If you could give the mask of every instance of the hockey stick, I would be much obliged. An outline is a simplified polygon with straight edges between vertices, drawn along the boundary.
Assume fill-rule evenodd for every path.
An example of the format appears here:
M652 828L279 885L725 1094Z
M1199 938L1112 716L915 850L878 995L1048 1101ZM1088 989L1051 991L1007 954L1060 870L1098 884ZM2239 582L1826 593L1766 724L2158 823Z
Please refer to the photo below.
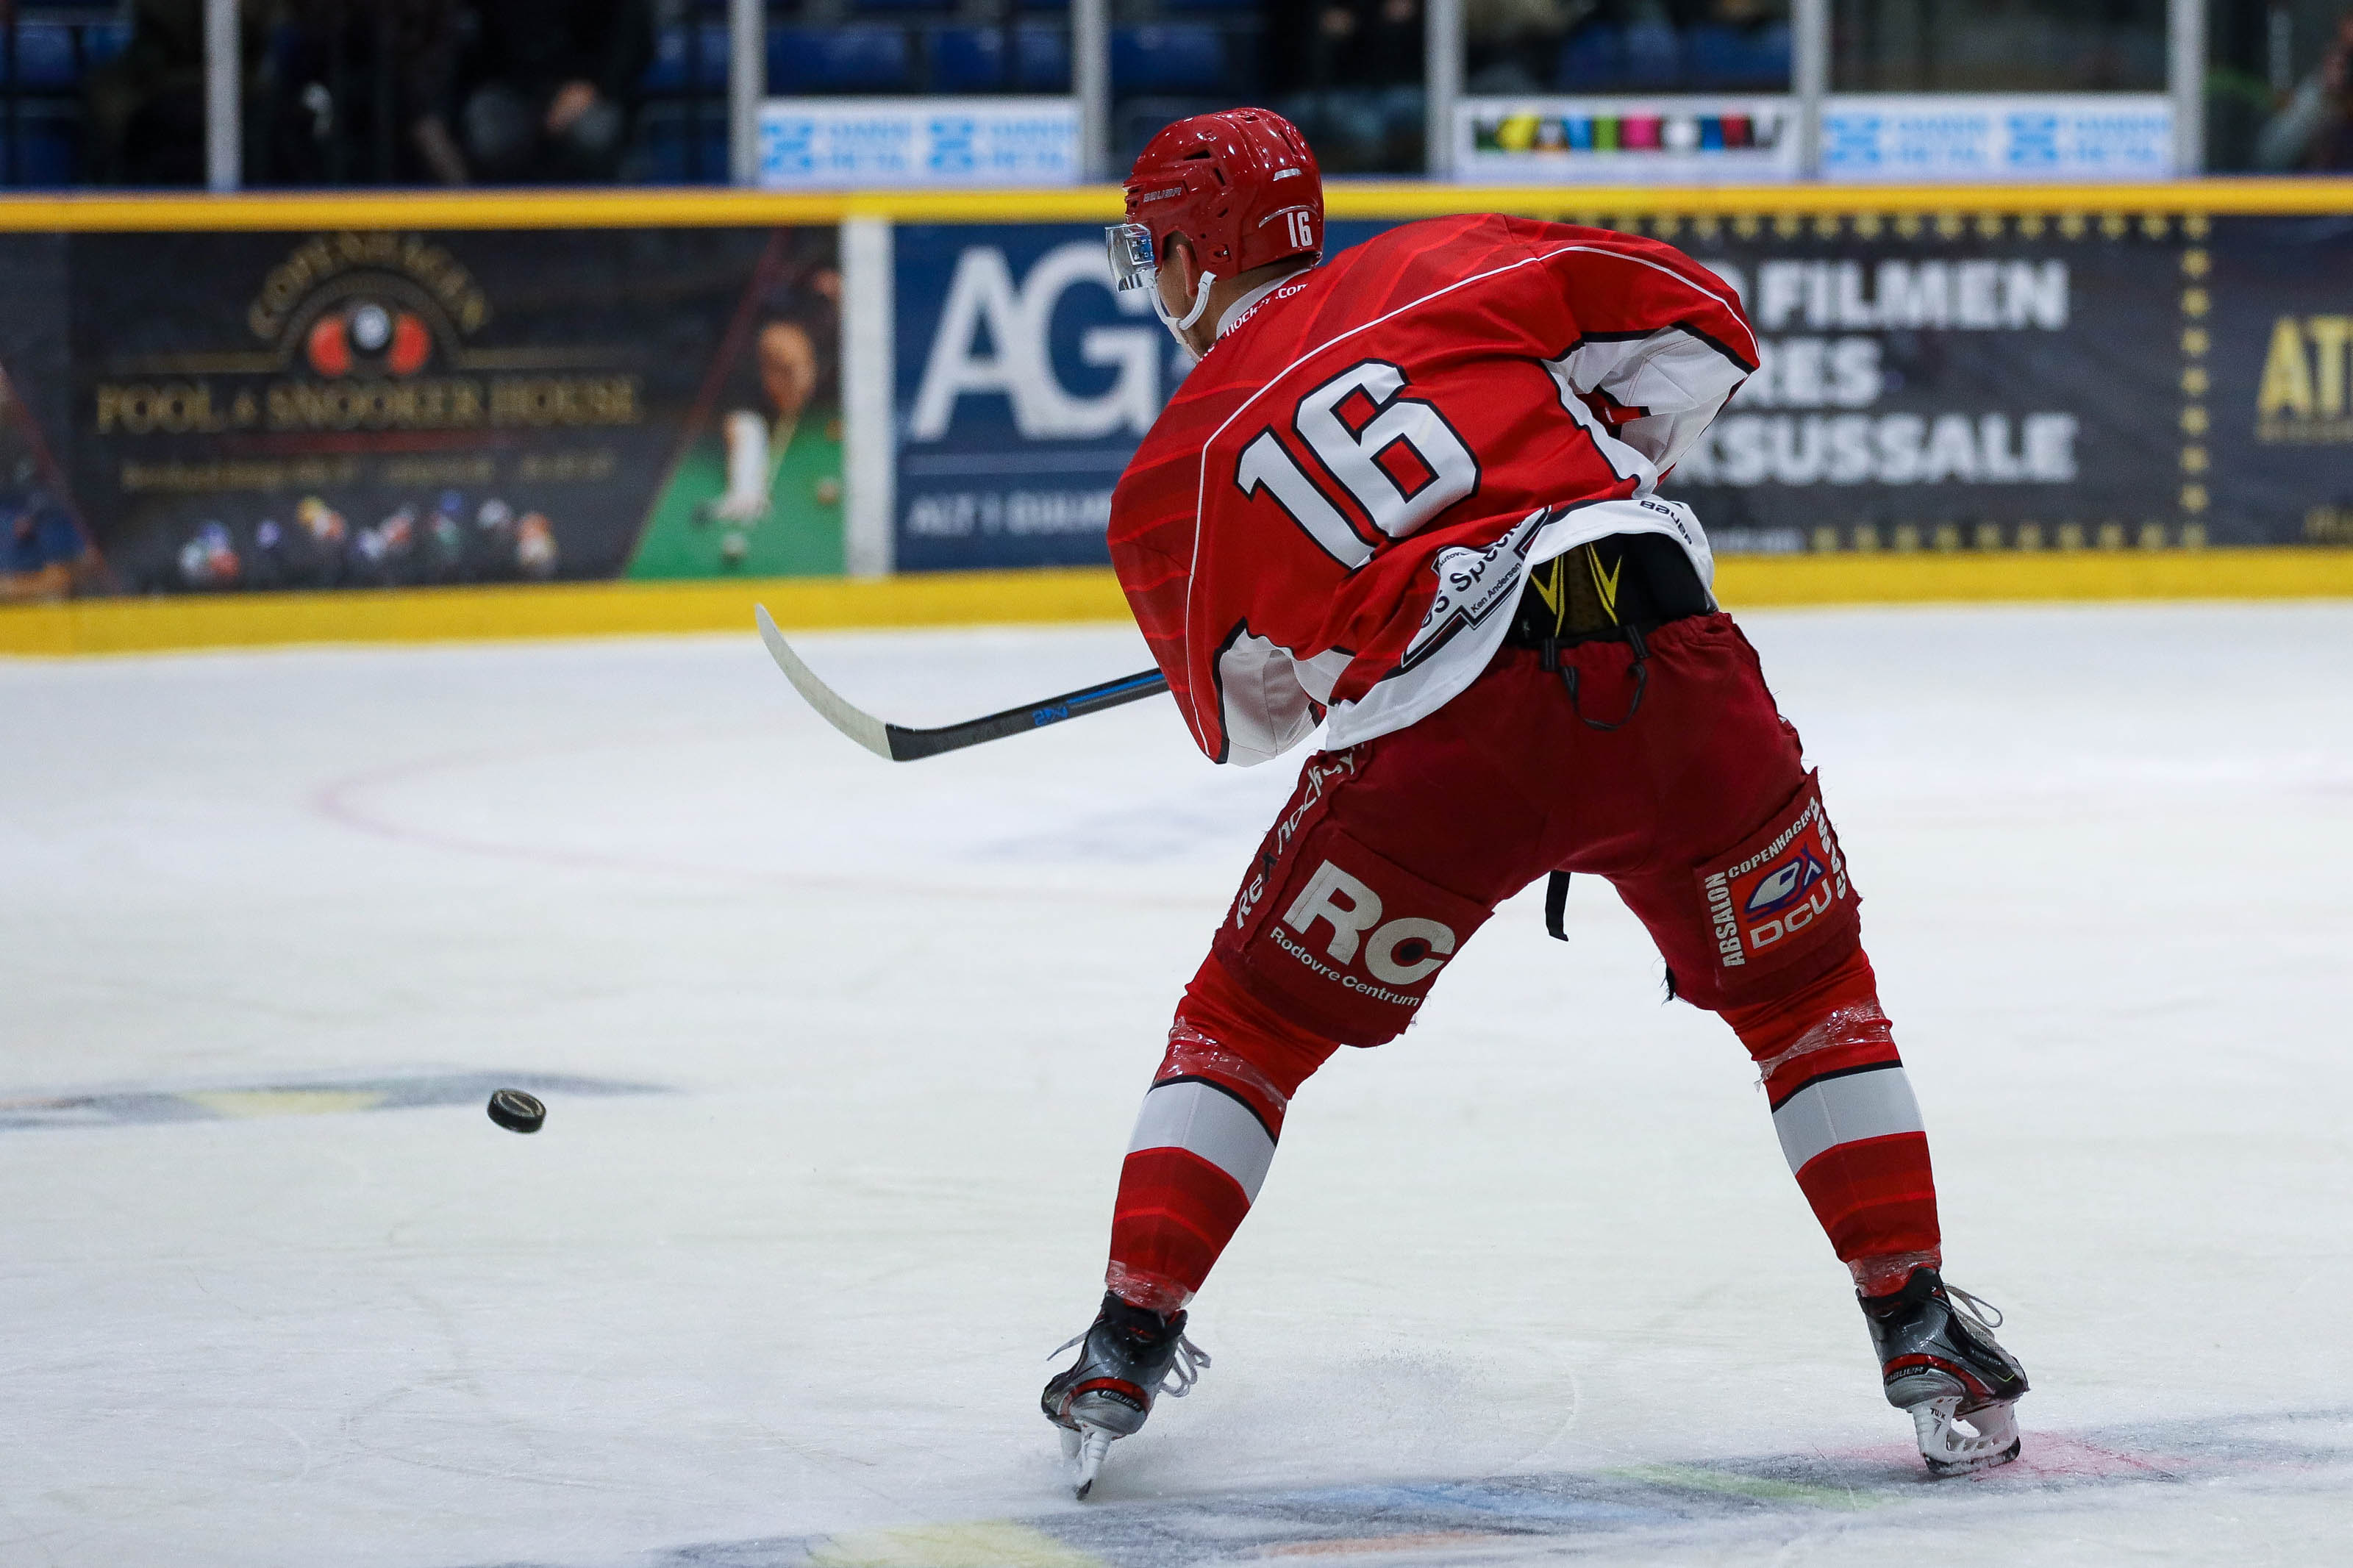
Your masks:
M881 721L848 703L816 676L785 639L764 605L755 605L755 617L762 638L776 663L805 700L836 729L874 754L894 762L913 761L1024 732L1143 699L1168 690L1166 679L1156 668L1053 697L1035 704L937 728L913 729Z

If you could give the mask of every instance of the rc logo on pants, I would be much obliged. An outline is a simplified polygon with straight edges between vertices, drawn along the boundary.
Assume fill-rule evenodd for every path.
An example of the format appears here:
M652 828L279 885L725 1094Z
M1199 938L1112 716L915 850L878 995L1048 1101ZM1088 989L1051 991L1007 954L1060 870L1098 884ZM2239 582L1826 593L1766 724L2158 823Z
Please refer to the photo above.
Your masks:
M1278 863L1247 884L1216 944L1216 955L1248 991L1293 1022L1341 1043L1369 1047L1395 1037L1410 1021L1437 973L1490 913L1486 907L1431 884L1356 842L1326 816L1289 841L1287 857L1269 848Z
M1384 902L1369 885L1326 859L1323 861L1280 922L1308 938L1319 921L1330 924L1331 939L1325 952L1332 963L1345 967L1359 960L1373 978L1386 986L1411 987L1433 975L1458 945L1452 928L1435 920L1409 916L1380 923ZM1352 983L1346 974L1330 969L1278 931L1274 940L1303 962L1345 986ZM1415 1000L1395 993L1375 993L1380 999L1411 1006Z

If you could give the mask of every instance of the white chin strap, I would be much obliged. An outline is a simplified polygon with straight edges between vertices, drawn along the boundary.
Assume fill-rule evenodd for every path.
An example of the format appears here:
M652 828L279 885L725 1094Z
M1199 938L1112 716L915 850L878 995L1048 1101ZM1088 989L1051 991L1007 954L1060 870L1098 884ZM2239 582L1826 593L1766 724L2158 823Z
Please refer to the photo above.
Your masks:
M1182 347L1188 347L1182 334L1197 323L1206 311L1217 275L1210 271L1203 271L1198 278L1195 300L1189 310L1181 319L1170 314L1156 287L1152 289L1151 296L1155 310Z

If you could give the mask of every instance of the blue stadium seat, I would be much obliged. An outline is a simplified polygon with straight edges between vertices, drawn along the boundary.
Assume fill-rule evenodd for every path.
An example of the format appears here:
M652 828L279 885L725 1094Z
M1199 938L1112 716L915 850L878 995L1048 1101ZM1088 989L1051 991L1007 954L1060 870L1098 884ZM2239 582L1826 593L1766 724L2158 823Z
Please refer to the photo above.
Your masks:
M1684 84L1706 91L1744 89L1787 91L1790 81L1791 50L1789 28L1783 23L1752 30L1708 24L1687 28L1683 39Z
M1066 29L1058 26L1038 25L1017 27L1017 87L1033 92L1067 92L1071 89L1071 71L1070 38Z
M1623 86L1638 89L1661 89L1673 86L1681 71L1681 52L1674 27L1663 22L1644 22L1628 26L1623 36Z
M729 151L723 115L709 111L691 121L682 104L658 102L649 105L638 120L630 165L624 176L659 184L723 183L727 180Z
M1044 11L1067 12L1070 7L1070 0L1016 0L1018 9L1027 11Z
M106 63L120 55L129 43L132 31L130 23L117 21L93 25L85 28L84 44L86 59L91 67Z
M74 28L61 22L24 20L18 24L15 68L18 86L34 89L69 88L79 85L83 72L76 56Z
M1683 73L1687 81L1694 87L1713 89L1721 88L1728 78L1736 78L1746 62L1746 45L1739 30L1721 24L1698 24L1685 30L1682 40Z
M935 29L930 36L933 91L954 93L995 90L1007 85L1003 28L991 26L955 26ZM1054 92L1067 91L1071 74L1067 32L1057 26L1025 24L1015 28L1015 86L1028 91Z
M913 11L955 10L955 0L846 0L845 8L853 13L877 12L893 14Z
M932 35L932 91L993 91L1005 85L1005 28L937 28ZM1014 28L1014 85L1023 91L1071 91L1071 36L1053 26L1023 25Z
M1641 22L1620 28L1602 22L1577 28L1564 41L1555 60L1554 85L1556 90L1573 92L1613 92L1667 89L1677 85L1683 68L1683 52L1675 29L1662 22Z
M0 124L0 185L8 182L10 162L15 163L14 182L18 188L58 188L78 183L77 129L73 122L58 115L22 113L19 135L12 150L5 126Z
M912 78L912 54L906 32L897 27L869 25L828 28L803 26L770 28L767 37L767 89L773 93L811 93L828 91L885 91L907 89Z
M1557 91L1574 92L1610 90L1621 80L1620 29L1609 23L1592 23L1574 30L1561 44L1555 64L1554 85Z
M987 91L1000 87L1005 79L1004 38L1002 29L990 27L957 26L937 29L930 37L933 90L952 93Z
M1111 68L1114 92L1211 92L1225 84L1226 66L1222 37L1214 26L1182 25L1114 28L1111 41Z
M1164 13L1177 14L1195 12L1219 12L1256 14L1262 0L1160 0L1160 8Z
M690 68L693 68L693 84L707 87L723 87L727 81L730 48L727 25L723 22L702 22L691 26L673 26L659 29L655 57L641 79L641 87L651 92L671 92L682 90L690 85ZM691 45L700 44L700 56L691 63Z

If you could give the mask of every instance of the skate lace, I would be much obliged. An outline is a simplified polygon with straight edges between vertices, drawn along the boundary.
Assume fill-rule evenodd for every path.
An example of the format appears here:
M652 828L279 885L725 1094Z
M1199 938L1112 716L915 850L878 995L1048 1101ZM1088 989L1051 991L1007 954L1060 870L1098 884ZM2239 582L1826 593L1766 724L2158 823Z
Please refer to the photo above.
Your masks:
M1172 1398L1185 1397L1198 1380L1199 1372L1211 1364L1211 1357L1187 1337L1179 1334L1176 1356L1158 1390Z
M1177 1341L1176 1358L1154 1392L1175 1399L1186 1396L1198 1379L1199 1372L1212 1365L1212 1358L1187 1336L1180 1334ZM1048 1353L1048 1361L1082 1343L1092 1330L1092 1324L1089 1331L1083 1331Z
M2004 1317L2000 1309L1969 1292L1947 1282L1943 1287L1946 1295L1978 1326L1989 1331L2002 1327Z

